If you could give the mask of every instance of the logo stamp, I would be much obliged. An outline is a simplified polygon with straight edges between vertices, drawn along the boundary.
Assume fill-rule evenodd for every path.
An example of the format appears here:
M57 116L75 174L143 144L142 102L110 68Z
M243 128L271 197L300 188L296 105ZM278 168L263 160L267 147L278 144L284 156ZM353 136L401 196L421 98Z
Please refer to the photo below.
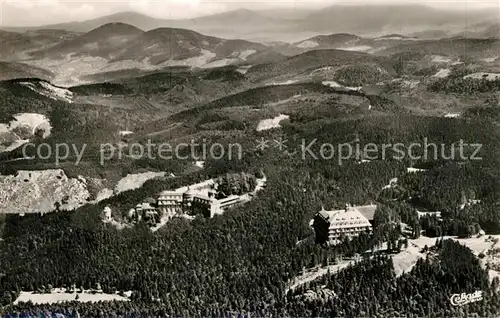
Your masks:
M453 294L450 299L451 304L454 306L462 306L471 303L481 301L483 298L482 291L476 291L476 292L469 294L464 293L458 294Z

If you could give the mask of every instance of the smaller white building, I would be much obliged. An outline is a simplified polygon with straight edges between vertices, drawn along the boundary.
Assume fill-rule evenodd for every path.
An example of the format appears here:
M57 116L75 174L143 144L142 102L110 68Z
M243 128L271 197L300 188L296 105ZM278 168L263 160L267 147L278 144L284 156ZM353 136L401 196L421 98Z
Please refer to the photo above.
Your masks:
M103 214L102 216L103 222L111 222L112 220L112 211L110 207L108 206L106 206L103 210Z
M159 217L159 215L156 207L151 204L152 203L146 202L142 202L144 203L137 204L135 208L135 216L137 217L137 221L145 220L146 221L155 223ZM130 215L130 210L129 213Z
M242 197L236 195L232 195L225 198L218 200L213 199L211 202L210 209L210 217L212 217L217 214L221 214L225 211L223 210L226 209L243 202L243 201Z

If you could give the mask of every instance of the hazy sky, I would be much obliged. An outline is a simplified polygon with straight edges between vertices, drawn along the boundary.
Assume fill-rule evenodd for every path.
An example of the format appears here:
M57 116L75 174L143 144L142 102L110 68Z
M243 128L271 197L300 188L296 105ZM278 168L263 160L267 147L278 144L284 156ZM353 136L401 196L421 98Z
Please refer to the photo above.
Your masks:
M89 0L85 1L77 0L0 0L0 25L11 26L32 26L90 19L109 14L124 11L135 11L159 18L187 18L243 8L255 9L276 8L308 8L313 9L335 4L352 4L354 1L314 0L304 0L300 1L288 0L274 0L270 1L260 0L135 0ZM364 3L376 4L381 3L410 3L423 4L439 8L462 9L466 7L472 9L491 8L500 12L500 0L401 0L397 1L377 0L364 0Z

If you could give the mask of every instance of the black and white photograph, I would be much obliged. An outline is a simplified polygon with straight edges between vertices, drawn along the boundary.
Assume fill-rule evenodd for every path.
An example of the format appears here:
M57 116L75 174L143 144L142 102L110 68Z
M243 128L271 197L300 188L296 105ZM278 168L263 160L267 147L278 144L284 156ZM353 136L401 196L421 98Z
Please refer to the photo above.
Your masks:
M362 318L423 317L500 317L500 0L354 0L0 0L0 318L205 318L358 317Z

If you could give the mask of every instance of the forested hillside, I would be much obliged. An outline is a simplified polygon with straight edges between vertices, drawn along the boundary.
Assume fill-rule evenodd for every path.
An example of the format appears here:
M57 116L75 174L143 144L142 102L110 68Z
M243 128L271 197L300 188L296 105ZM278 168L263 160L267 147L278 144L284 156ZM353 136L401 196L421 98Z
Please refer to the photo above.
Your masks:
M392 288L387 285L393 278L388 261L376 261L370 266L361 264L350 270L356 277L367 271L373 290L390 295L392 302L364 302L359 298L359 305L352 307L352 297L368 294L369 290L349 290L347 296L321 306L313 306L290 300L286 293L286 283L306 268L332 261L338 256L348 257L369 250L379 243L366 235L329 249L315 245L309 221L322 205L330 208L341 207L346 203L365 204L379 200L381 189L395 176L403 179L402 186L411 191L422 191L422 201L428 184L443 193L427 200L429 205L457 208L461 202L451 184L456 183L474 193L474 198L482 200L478 207L486 211L494 207L498 184L496 159L486 155L498 149L496 140L492 135L496 128L475 122L450 119L403 117L380 117L377 121L319 122L292 122L284 127L283 135L291 141L314 137L334 143L352 140L354 131L358 131L360 139L373 142L398 141L408 143L425 134L436 140L452 143L460 130L469 141L485 143L485 160L478 165L483 169L481 178L475 174L476 164L467 161L462 169L436 166L420 177L405 176L405 161L377 160L360 164L351 159L340 165L334 160L304 160L273 149L262 151L247 150L241 160L225 160L207 161L205 173L171 179L150 181L142 188L126 192L94 206L87 206L73 212L61 212L44 216L9 216L3 219L0 266L4 270L1 280L3 304L8 304L22 290L38 290L50 285L57 287L76 285L88 289L99 283L104 291L134 290L131 303L72 304L64 306L65 312L77 307L80 314L87 317L131 314L142 315L222 315L230 313L252 313L256 315L320 315L330 312L337 315L361 315L365 313L425 315L430 312L447 314L451 307L443 307L444 293L462 287L485 287L481 272L458 266L475 266L473 261L461 261L442 256L451 263L440 270L427 262L419 263L409 276L402 276ZM254 171L262 168L268 179L268 186L251 204L236 208L213 219L197 218L190 223L180 220L168 224L160 231L152 233L144 226L120 230L111 225L101 223L99 216L105 205L111 206L114 213L125 213L129 207L150 195L151 190L160 191L228 172ZM437 293L430 287L424 287L418 292L424 300L431 296L434 301L416 306L408 299L399 296L414 279L442 287ZM458 285L461 279L446 285L441 283L447 271L466 276L469 285ZM494 297L484 306L470 306L467 310L483 315L494 311ZM30 310L31 304L4 307L3 313ZM249 136L240 136L243 145L253 145L253 139ZM334 284L333 288L357 288L351 284ZM467 252L442 252L446 255L455 254L467 258ZM497 233L498 229L484 227L490 235ZM265 133L269 138L278 137L280 132ZM491 214L489 221L499 222L496 214ZM444 221L454 218L443 214ZM435 182L444 182L445 186L437 186ZM393 208L402 213L407 209ZM443 251L455 248L445 246Z
M90 20L53 26L80 29L82 33L50 29L21 33L0 31L0 73L0 80L0 317L119 318L154 317L500 317L500 39L462 37L462 13L408 6L348 7L343 5L319 10L240 10L187 20L161 20L131 12ZM487 9L480 15L467 12L477 36L495 29ZM449 301L452 295L482 292L482 298L457 307ZM284 35L291 41L267 43L249 30ZM69 145L69 155L53 152ZM219 32L232 35L226 39L213 36ZM372 30L370 34L353 34L356 30ZM233 37L244 32L249 41ZM145 9L162 3L143 3ZM340 32L328 35L333 25ZM363 19L352 19L360 11ZM425 30L418 30L425 19Z

